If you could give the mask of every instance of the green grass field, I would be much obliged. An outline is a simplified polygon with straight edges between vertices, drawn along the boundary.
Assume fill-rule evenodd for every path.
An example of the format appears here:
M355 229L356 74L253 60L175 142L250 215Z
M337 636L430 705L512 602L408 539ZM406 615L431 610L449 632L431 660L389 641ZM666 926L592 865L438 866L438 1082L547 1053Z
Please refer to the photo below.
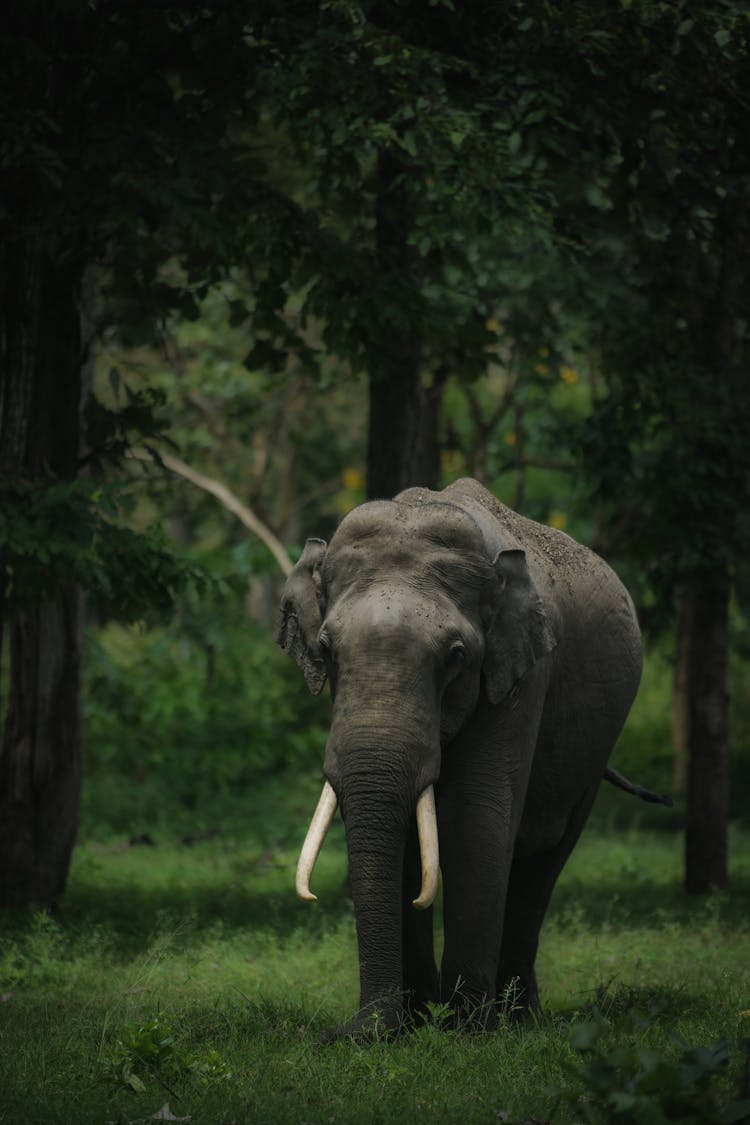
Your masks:
M633 827L641 808L624 795L607 792L559 884L543 935L538 974L547 1016L540 1025L473 1038L440 1029L440 1018L391 1043L317 1045L321 1031L352 1013L357 1001L357 966L352 909L345 892L343 829L337 824L314 876L319 903L301 904L293 896L293 870L313 787L305 783L285 801L300 811L299 828L283 838L268 836L268 804L248 810L248 832L240 844L220 836L188 847L160 832L154 846L90 840L78 846L67 895L57 915L5 918L0 936L0 1122L90 1123L150 1121L160 1110L199 1125L227 1122L386 1122L413 1119L443 1122L741 1120L720 1112L748 1080L739 1039L750 1034L750 833L735 828L732 839L733 875L731 890L700 899L688 899L680 889L681 844L674 814L657 809ZM723 1038L731 1043L726 1067L718 1056L694 1055L679 1063L687 1048L708 1047ZM687 1107L686 1116L664 1116L671 1105Z

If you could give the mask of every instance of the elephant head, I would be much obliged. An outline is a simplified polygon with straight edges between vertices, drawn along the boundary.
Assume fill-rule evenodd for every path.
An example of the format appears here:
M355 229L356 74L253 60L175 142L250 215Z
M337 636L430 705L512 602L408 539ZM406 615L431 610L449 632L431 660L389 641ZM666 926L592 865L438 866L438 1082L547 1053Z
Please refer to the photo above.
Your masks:
M359 947L361 998L360 1027L367 1012L377 1008L388 1025L399 1021L404 980L402 961L403 911L430 906L437 886L438 848L433 789L441 774L441 756L473 714L481 694L491 705L505 699L531 666L555 646L553 630L519 542L480 512L433 499L436 495L413 489L395 500L364 503L344 518L328 547L320 540L309 540L284 589L277 641L299 664L313 693L330 683L334 711L324 761L325 787L300 858L296 887L301 897L310 899L309 878L323 838L338 804L345 824ZM421 885L404 886L405 855L417 818L422 866Z

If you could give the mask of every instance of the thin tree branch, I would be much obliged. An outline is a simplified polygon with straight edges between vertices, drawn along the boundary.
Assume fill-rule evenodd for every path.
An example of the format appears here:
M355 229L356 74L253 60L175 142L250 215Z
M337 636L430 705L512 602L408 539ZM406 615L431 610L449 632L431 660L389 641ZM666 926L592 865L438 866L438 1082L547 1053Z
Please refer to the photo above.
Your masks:
M235 515L246 528L259 538L273 555L283 574L287 577L292 569L292 563L283 545L271 530L224 484L195 470L189 465L172 455L160 453L158 459L167 469L214 496L224 507ZM129 451L128 456L142 462L153 462L157 459L146 450L137 448Z
M481 406L475 390L470 384L463 384L462 389L468 403L473 423L477 431L483 439L487 438L500 422L507 411L513 403L513 398L516 385L514 380L506 388L488 419L483 419Z

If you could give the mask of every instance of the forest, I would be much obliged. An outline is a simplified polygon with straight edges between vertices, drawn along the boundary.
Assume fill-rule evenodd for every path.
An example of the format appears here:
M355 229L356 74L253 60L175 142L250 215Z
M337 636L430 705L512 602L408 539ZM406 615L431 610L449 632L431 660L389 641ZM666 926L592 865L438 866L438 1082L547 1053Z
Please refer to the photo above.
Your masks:
M747 312L750 253L750 17L745 3L653 0L474 2L195 0L28 0L5 13L0 39L0 1119L10 1122L388 1122L412 1114L442 1122L738 1122L750 1120L750 569L750 323ZM642 684L611 763L635 782L674 799L670 809L604 787L552 900L537 959L543 1015L517 1028L510 996L496 1032L480 1037L456 1029L437 1003L404 1036L320 1047L322 1033L355 1010L358 963L343 823L336 821L316 871L317 904L294 899L294 867L320 788L331 706L327 690L315 697L275 640L283 583L310 538L327 540L354 506L416 485L437 490L471 476L516 511L593 548L623 580L636 606L646 651Z

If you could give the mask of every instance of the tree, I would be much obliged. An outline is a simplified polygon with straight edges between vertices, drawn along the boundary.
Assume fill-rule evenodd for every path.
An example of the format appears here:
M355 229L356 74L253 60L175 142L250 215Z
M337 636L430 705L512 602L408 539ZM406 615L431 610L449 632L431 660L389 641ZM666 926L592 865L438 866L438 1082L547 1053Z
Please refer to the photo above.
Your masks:
M225 189L246 146L233 142L232 130L247 111L243 9L120 5L52 5L32 3L14 6L2 24L3 111L4 115L0 276L0 479L3 495L2 626L9 635L8 701L0 753L0 905L55 902L63 890L76 829L80 779L80 723L81 583L103 591L125 613L139 612L149 599L168 603L185 574L162 547L130 536L108 516L97 481L78 480L83 461L94 467L97 452L87 448L83 428L86 359L91 345L94 282L122 294L154 315L178 304L187 311L194 305L188 286L170 287L157 279L160 264L181 251L203 283L231 260L248 201ZM220 77L208 73L215 58L222 58Z
M33 1L7 16L3 28L4 111L0 272L0 484L3 490L2 611L11 654L8 705L0 764L0 902L51 901L61 893L74 833L79 776L80 586L106 592L112 607L138 613L140 588L165 605L187 576L157 541L124 537L113 490L103 486L99 468L139 435L158 432L158 394L134 392L119 410L83 406L97 288L99 330L103 313L125 342L151 341L172 312L194 319L211 286L233 269L246 272L248 290L230 301L232 320L247 332L247 369L325 383L332 366L368 381L368 492L388 496L407 483L436 484L440 473L438 417L451 376L467 380L467 398L497 358L499 322L517 351L512 456L496 465L515 467L518 501L525 501L529 404L556 381L536 367L539 347L549 348L558 369L558 310L588 305L588 342L601 356L604 386L585 440L585 461L610 529L627 526L630 558L657 561L648 574L662 597L681 591L696 631L712 621L713 655L691 671L693 793L707 785L701 762L717 780L714 825L690 828L689 840L714 840L695 886L722 881L720 826L725 789L724 625L733 561L746 551L747 456L737 420L746 406L741 301L747 257L746 23L740 3L698 6L639 0L600 12L589 5L526 0L489 19L484 4L467 4L458 16L448 0L418 11L395 3L218 3L51 5ZM561 247L577 265L561 272ZM497 439L478 423L485 447Z
M440 400L449 374L473 377L485 370L494 335L486 326L499 294L493 272L499 249L520 219L544 227L542 202L531 167L521 174L513 158L507 83L512 51L504 42L518 13L488 27L483 6L469 7L459 19L450 3L440 1L421 13L394 3L344 3L321 7L300 5L292 22L285 11L263 25L264 41L274 47L258 53L259 82L272 135L289 162L269 177L299 210L300 252L289 280L290 292L302 294L302 318L316 318L325 352L339 356L367 378L369 394L368 494L389 496L409 484L436 485L440 474L438 428Z
M661 606L680 604L686 653L688 769L685 888L700 892L726 883L729 797L727 656L729 599L735 566L749 548L750 459L744 429L750 403L746 373L748 343L743 304L750 256L748 252L750 157L747 145L749 78L746 62L748 27L744 5L679 5L644 3L622 7L602 38L592 85L607 124L595 193L588 193L600 219L588 224L587 244L593 260L605 249L609 282L599 309L601 353L611 392L591 417L586 456L600 495L617 508L639 512L628 531L628 552L645 566ZM612 254L618 258L619 278L612 284Z
M516 166L534 170L536 186L547 183L558 246L569 248L569 283L559 298L568 309L587 309L589 346L598 353L605 389L579 437L592 492L608 525L606 539L641 569L664 619L675 604L681 605L688 654L689 780L686 843L686 887L693 892L723 885L727 877L728 759L727 670L729 596L737 563L747 557L750 462L743 427L748 414L747 325L742 311L748 268L750 152L746 143L749 97L747 6L730 1L718 6L641 0L609 6L606 12L581 4L559 5L540 0L524 4L504 29L514 60L503 54L498 68L521 94L506 116L513 130L509 144Z

